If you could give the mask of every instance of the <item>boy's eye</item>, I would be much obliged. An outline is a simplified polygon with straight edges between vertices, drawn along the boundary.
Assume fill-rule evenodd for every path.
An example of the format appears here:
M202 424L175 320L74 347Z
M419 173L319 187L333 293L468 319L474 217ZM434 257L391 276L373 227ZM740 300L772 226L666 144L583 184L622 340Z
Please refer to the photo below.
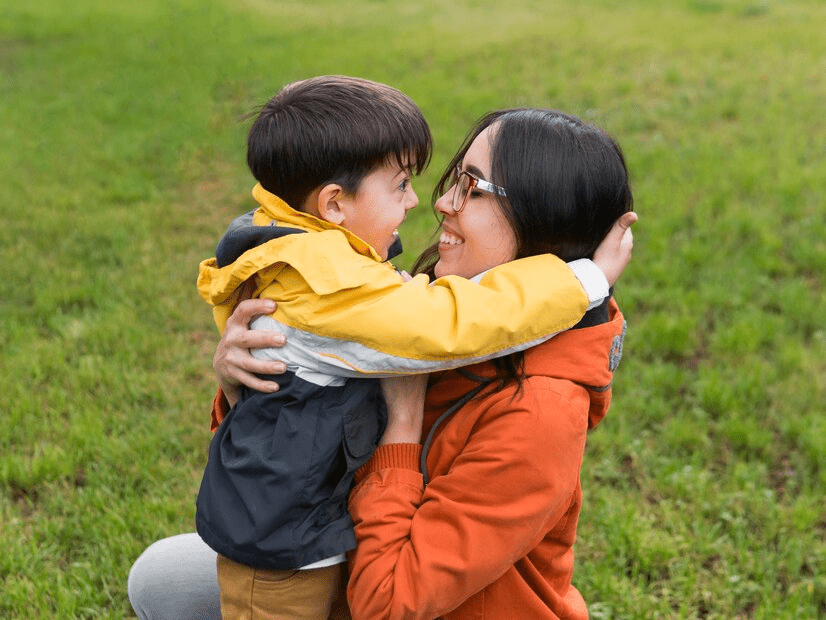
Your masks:
M402 191L406 191L410 184L410 178L406 178L400 183L399 188Z

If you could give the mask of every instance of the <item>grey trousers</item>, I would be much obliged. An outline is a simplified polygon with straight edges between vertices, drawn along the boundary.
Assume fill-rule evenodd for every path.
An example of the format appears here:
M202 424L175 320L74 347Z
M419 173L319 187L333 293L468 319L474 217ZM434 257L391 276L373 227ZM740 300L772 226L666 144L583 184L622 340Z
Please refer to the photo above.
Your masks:
M220 592L217 580L216 553L204 543L197 533L188 533L160 540L149 546L133 564L128 579L128 597L139 620L220 620Z

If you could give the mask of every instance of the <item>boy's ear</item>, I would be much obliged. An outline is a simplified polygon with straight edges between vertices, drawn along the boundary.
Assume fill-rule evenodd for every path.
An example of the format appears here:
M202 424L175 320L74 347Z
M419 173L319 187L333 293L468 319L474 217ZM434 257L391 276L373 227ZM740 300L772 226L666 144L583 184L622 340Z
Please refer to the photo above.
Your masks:
M345 193L343 187L337 184L329 184L324 186L319 190L315 200L316 210L319 218L328 222L338 225L342 225L346 218L345 207Z

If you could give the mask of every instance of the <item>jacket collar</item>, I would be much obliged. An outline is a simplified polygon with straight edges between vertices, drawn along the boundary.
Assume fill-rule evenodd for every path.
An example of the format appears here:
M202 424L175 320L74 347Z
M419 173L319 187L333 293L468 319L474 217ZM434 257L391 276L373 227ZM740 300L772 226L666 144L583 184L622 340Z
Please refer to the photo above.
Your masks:
M264 189L259 182L252 190L253 197L259 203L260 207L253 216L253 224L259 226L283 226L299 228L308 231L338 230L344 234L352 248L360 254L370 257L379 262L383 262L381 258L372 247L355 234L339 226L326 221L307 213L295 210L280 198Z

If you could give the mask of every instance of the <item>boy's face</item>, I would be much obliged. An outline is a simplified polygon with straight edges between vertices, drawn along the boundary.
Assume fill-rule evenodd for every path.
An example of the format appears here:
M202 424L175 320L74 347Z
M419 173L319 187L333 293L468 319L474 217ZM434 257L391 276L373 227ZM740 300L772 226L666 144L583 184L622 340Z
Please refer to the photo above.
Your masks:
M398 235L397 229L405 218L407 211L418 205L419 200L411 184L411 176L409 170L403 170L396 165L387 163L365 176L355 195L344 198L342 206L344 213L344 220L340 225L349 230L373 247L383 260L387 259L389 249Z

